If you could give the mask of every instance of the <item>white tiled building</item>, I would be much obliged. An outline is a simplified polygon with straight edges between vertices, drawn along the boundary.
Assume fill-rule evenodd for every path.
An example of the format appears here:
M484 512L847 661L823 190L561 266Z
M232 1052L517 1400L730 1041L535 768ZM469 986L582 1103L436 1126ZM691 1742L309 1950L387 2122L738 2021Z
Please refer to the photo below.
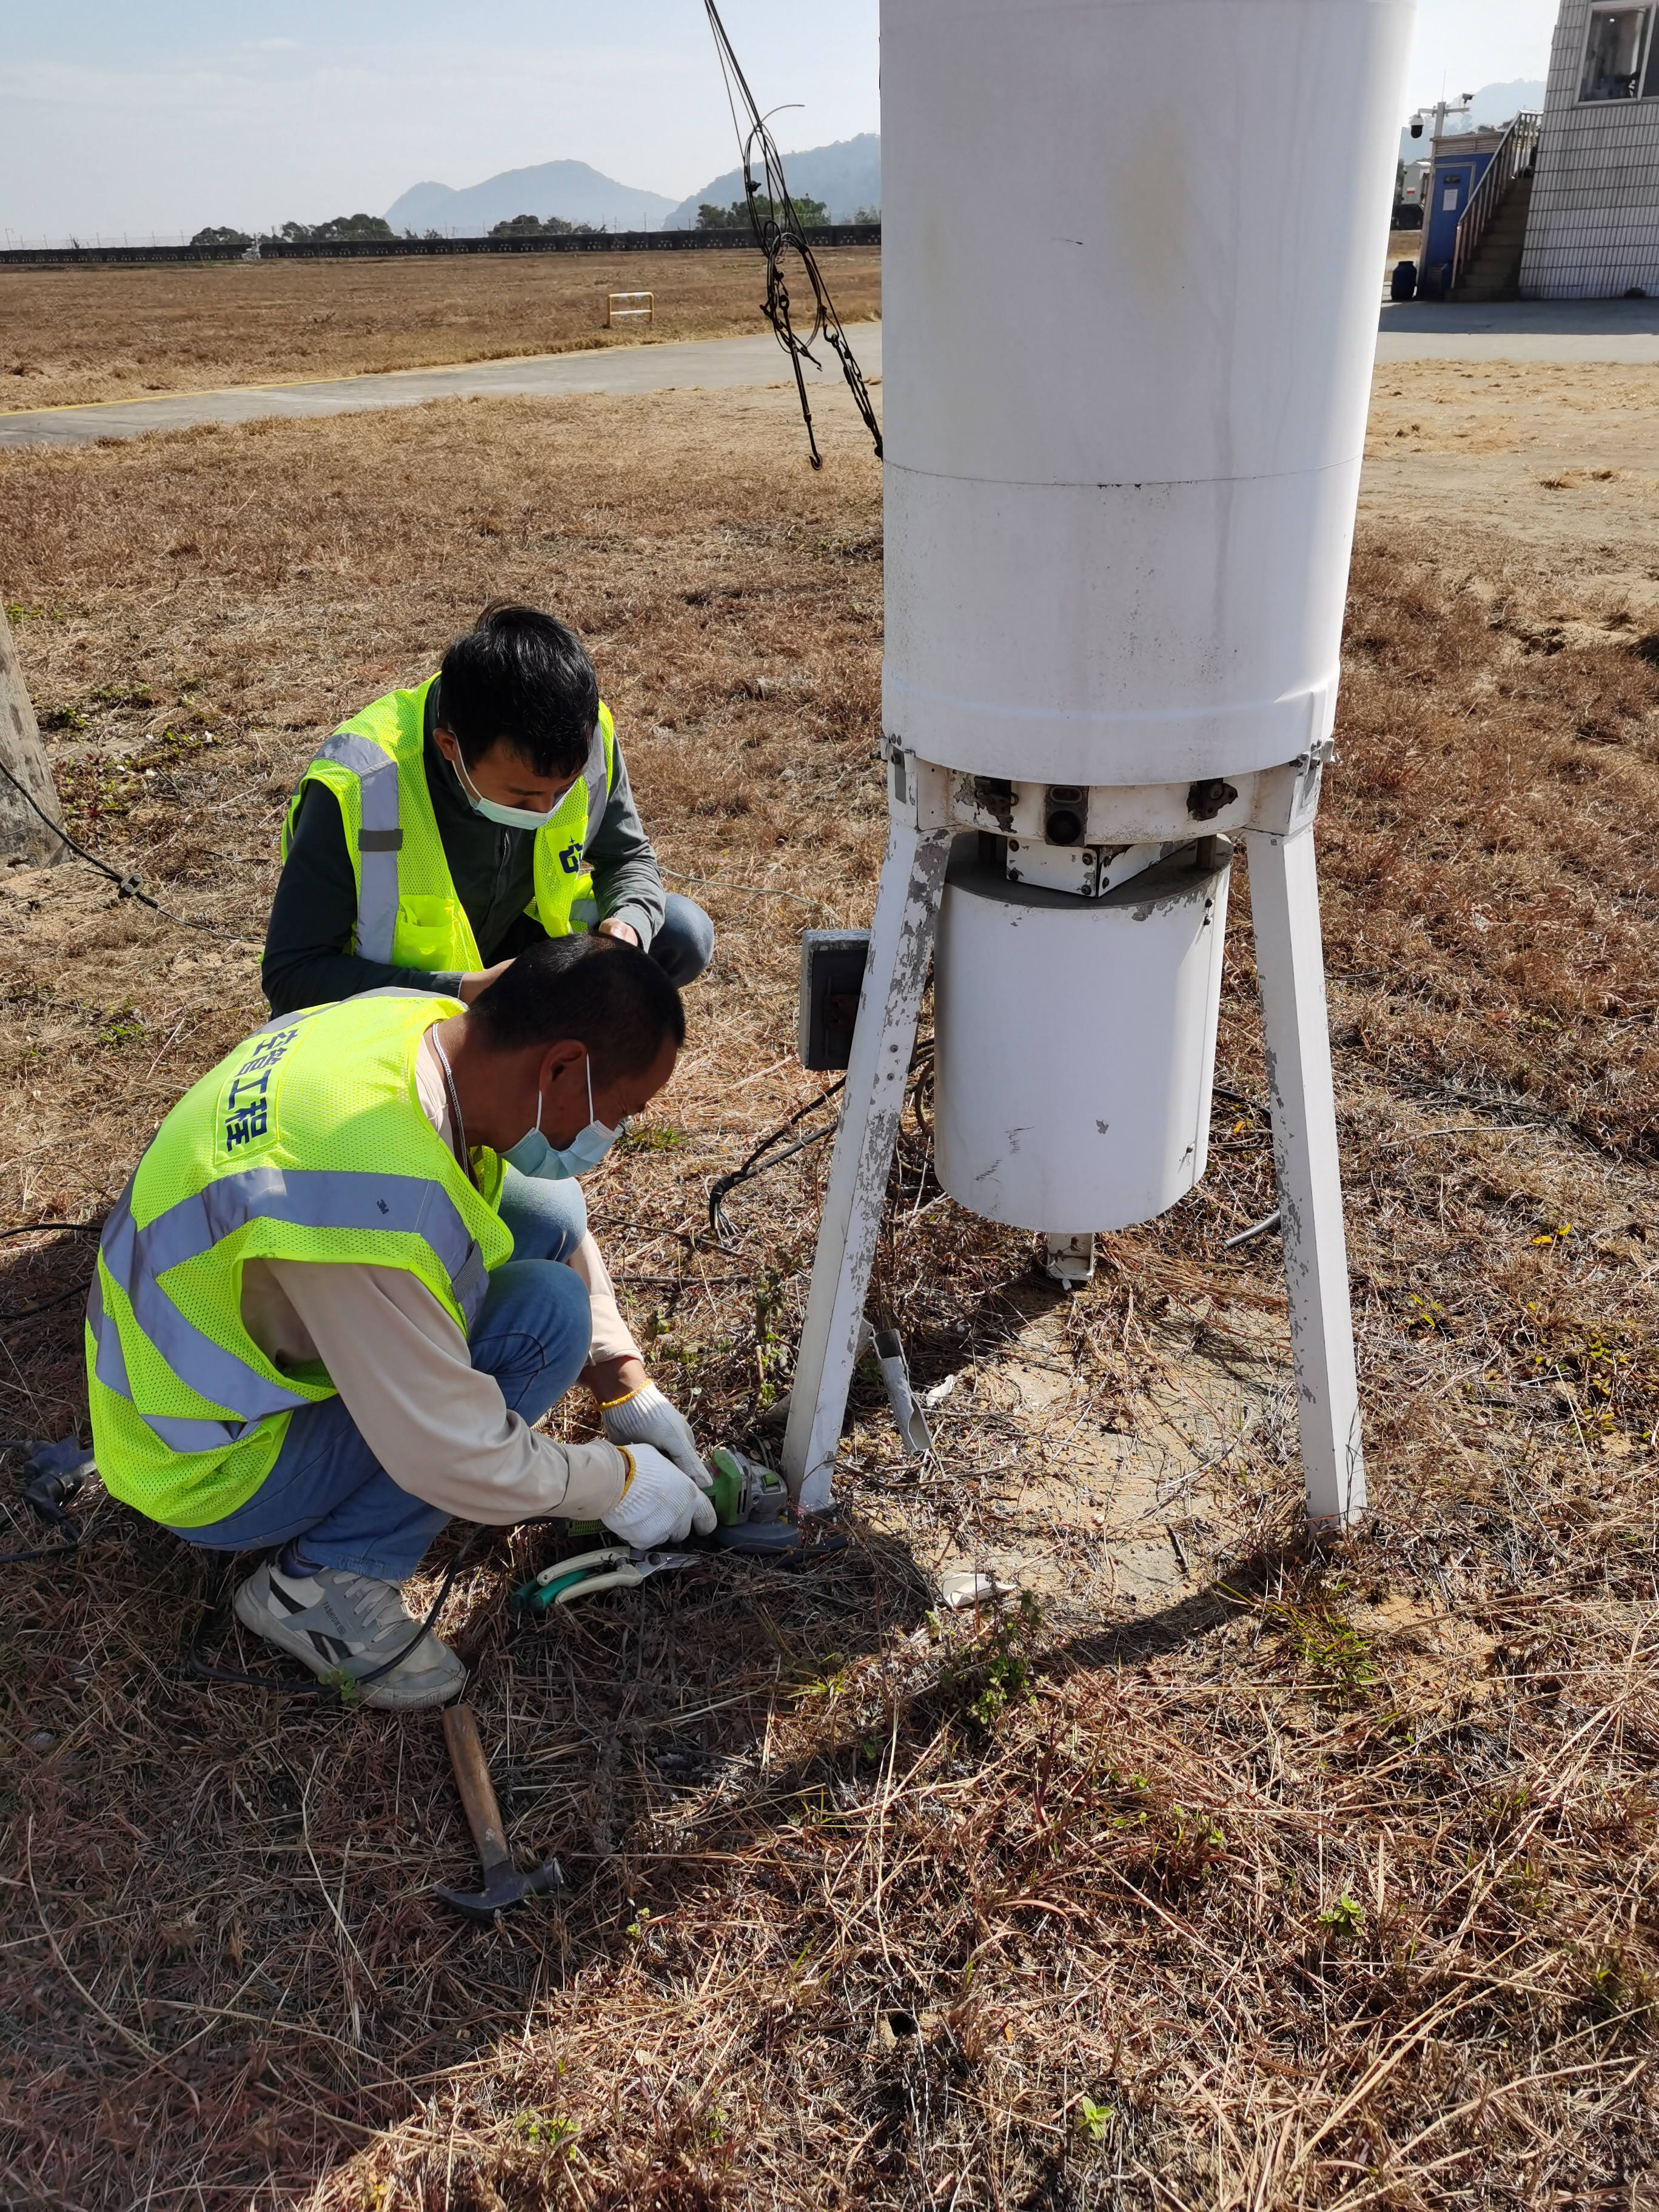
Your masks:
M1640 291L1659 298L1659 0L1626 5L1624 0L1562 0L1553 41L1520 277L1522 296L1545 299L1607 298Z

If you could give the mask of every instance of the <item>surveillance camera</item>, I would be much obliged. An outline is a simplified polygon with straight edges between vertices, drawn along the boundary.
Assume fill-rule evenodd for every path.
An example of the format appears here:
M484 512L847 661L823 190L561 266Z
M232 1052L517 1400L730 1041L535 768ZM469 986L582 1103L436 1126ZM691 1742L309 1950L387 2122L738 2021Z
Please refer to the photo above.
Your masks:
M1424 130L1424 125L1420 116L1413 118L1409 126L1409 134L1413 139L1421 138Z

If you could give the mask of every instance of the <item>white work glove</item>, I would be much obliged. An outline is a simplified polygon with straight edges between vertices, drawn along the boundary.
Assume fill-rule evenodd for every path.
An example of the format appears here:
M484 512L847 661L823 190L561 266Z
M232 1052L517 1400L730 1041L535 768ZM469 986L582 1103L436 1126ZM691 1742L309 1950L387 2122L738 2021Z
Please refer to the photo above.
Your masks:
M603 1525L635 1549L647 1550L671 1542L684 1541L690 1534L712 1534L718 1525L714 1504L686 1474L649 1444L620 1447L629 1465L629 1478L619 1501L601 1516Z
M646 1443L670 1459L702 1490L713 1488L713 1477L700 1456L690 1424L658 1387L649 1383L639 1390L600 1409L605 1438L619 1446Z

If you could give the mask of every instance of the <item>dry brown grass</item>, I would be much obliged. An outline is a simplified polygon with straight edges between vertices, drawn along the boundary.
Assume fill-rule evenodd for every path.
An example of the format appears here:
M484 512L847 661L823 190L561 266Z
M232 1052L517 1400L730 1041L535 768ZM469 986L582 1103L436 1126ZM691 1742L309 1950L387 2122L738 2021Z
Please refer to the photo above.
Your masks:
M367 261L0 269L0 411L79 404L229 385L329 377L632 343L733 335L763 329L764 268L755 252L673 252ZM879 251L829 247L819 257L842 318L848 324L879 314ZM605 329L607 292L653 290L654 324Z
M563 1909L482 1938L438 1917L426 1889L467 1862L436 1726L189 1686L181 1667L206 1581L182 1547L107 1504L70 1570L7 1570L6 2201L29 2207L312 2205L319 2212L637 2207L1607 2207L1645 2203L1656 2159L1654 1298L1650 841L1658 678L1598 577L1652 567L1650 527L1609 542L1595 573L1526 532L1475 531L1442 514L1431 535L1373 520L1357 561L1341 744L1322 842L1375 1527L1332 1556L1302 1547L1275 1247L1222 1257L1219 1237L1272 1202L1247 933L1235 925L1212 1176L1165 1221L1114 1238L1097 1283L1066 1308L1031 1280L1029 1242L933 1204L924 1139L908 1132L876 1291L927 1381L956 1372L937 1473L904 1468L867 1384L847 1446L849 1551L799 1574L720 1564L544 1632L512 1629L500 1600L550 1534L503 1536L463 1574L453 1615L517 1834L566 1858ZM0 458L4 591L75 820L175 909L246 941L202 939L118 902L78 869L15 872L0 889L5 1220L98 1214L173 1096L261 1013L254 965L280 808L299 763L342 708L420 671L484 597L513 589L558 607L591 640L664 860L708 898L721 935L683 1070L637 1146L594 1188L602 1237L664 1369L709 1437L743 1431L788 1363L809 1261L821 1151L741 1194L732 1253L698 1232L707 1181L811 1090L790 1056L798 925L866 915L878 848L879 482L844 413L814 478L782 396L472 404ZM1098 1535L1068 1513L1066 1431L1010 1415L997 1385L1037 1343L1097 1429L1142 1425L1156 1389L1266 1344L1277 1406L1168 1516L1198 1571L1181 1601L1139 1616L1111 1601ZM927 1573L942 1556L998 1558L1015 1540L1063 1589L1041 1628L929 1620ZM57 1434L84 1413L72 1305L7 1331L4 1427ZM79 1279L85 1241L39 1239L0 1266L9 1307Z

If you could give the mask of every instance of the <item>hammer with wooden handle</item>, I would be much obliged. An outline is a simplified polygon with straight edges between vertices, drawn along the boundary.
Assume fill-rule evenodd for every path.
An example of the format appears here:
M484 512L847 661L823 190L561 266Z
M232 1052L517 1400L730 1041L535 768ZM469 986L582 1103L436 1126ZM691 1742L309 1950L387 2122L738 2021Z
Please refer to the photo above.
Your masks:
M493 1925L501 1912L530 1894L562 1886L562 1873L556 1858L527 1874L516 1871L507 1849L499 1807L471 1709L462 1704L445 1707L441 1718L456 1782L479 1856L484 1886L479 1893L470 1893L436 1885L435 1894L468 1918L483 1925Z

